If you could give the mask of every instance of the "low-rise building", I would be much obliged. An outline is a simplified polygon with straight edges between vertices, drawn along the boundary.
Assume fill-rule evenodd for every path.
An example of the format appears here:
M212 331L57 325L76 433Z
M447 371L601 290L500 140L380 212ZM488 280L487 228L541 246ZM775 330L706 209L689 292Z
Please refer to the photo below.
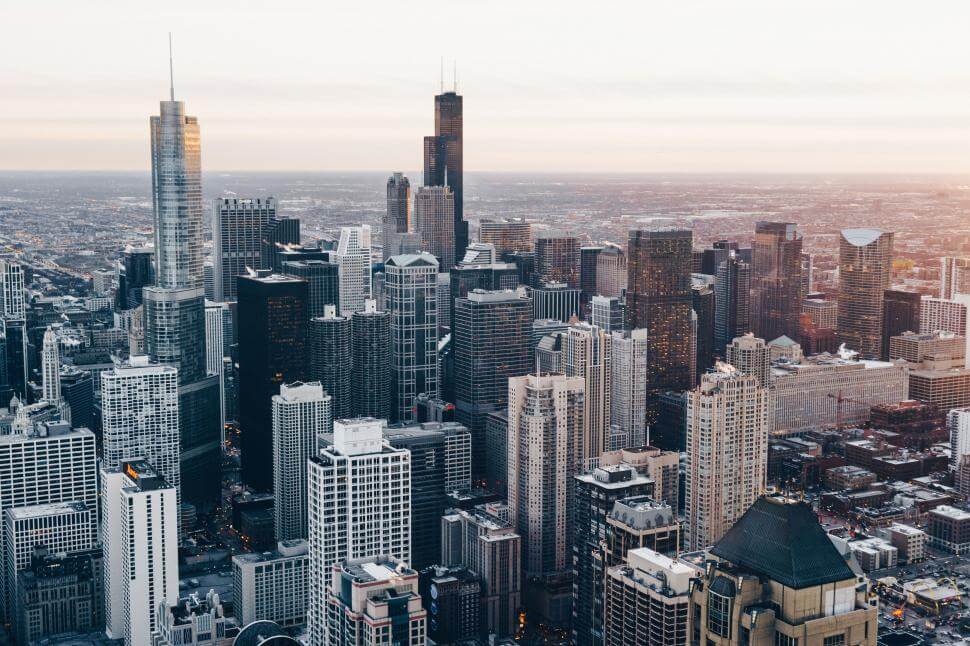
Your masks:
M920 562L925 559L928 536L926 532L909 525L895 523L886 530L890 541L897 549L900 558L908 564Z
M306 623L309 577L309 559L307 542L301 538L279 542L276 550L268 552L241 554L233 557L233 603L234 613L240 625L245 626L255 621L271 621L287 629L298 628Z
M195 594L181 600L173 607L168 606L164 601L159 604L156 630L152 637L152 646L231 646L238 632L238 627L232 618L227 617L218 594L211 590L202 598Z
M947 505L942 505L930 510L928 517L928 531L931 545L958 555L963 554L970 550L970 512Z

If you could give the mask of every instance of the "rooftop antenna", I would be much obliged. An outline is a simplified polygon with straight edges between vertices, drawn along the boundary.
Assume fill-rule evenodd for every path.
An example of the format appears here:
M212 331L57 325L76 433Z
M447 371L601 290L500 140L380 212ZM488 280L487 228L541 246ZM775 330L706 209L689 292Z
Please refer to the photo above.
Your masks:
M174 102L175 101L174 86L173 60L172 53L172 34L173 33L169 32L169 52L170 74L170 100Z

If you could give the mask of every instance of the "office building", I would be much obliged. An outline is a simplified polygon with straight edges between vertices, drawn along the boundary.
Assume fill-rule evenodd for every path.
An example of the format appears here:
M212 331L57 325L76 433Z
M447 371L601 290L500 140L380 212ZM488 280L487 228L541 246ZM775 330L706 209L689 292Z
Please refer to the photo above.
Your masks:
M94 382L89 372L71 367L67 367L61 371L60 379L62 396L70 410L72 426L76 428L94 428Z
M809 298L802 301L802 312L809 315L812 323L816 328L831 329L835 329L837 325L838 315L838 306L836 301L832 300L825 300L814 298Z
M949 470L954 474L954 486L963 497L970 496L970 408L958 408L949 411L947 415L947 423L950 439L950 455Z
M493 634L500 638L512 636L517 628L519 610L521 606L521 538L510 521L502 517L509 510L500 505L492 504L479 506L469 510L452 509L442 517L442 546L441 563L447 566L463 567L475 573L481 580L482 629L484 633Z
M394 256L385 263L387 309L390 315L392 358L391 366L392 386L392 419L401 422L414 421L415 398L420 394L426 393L436 398L438 394L438 353L437 284L438 262L432 254L422 253L417 255Z
M69 555L64 554L52 555L49 549L40 547L34 548L29 566L17 575L16 590L17 607L14 622L14 636L18 644L34 643L45 637L67 633L87 633L104 627L102 551L99 545L94 548Z
M364 301L372 296L371 264L371 229L369 224L351 227L342 227L336 253L339 283L338 289L339 297L339 314L346 316L364 309Z
M615 565L606 570L605 587L605 608L601 643L607 646L625 646L629 644L654 644L658 646L686 646L688 642L688 613L691 582L699 574L693 567L647 548L632 549L619 565Z
M498 258L504 258L506 254L521 252L533 252L531 225L529 222L521 218L507 218L498 220L488 219L479 220L479 242L493 244Z
M228 303L217 303L206 300L205 307L206 351L206 366L207 374L218 376L218 383L221 427L224 428L226 418L225 366L226 362L225 349L226 345L224 335L226 331L225 323L227 316L231 322L231 314Z
M886 361L889 357L890 338L909 332L919 332L921 320L920 311L922 299L920 293L895 290L885 290L884 297L883 330L882 335L883 345L881 358Z
M335 306L329 305L324 308L324 315L310 320L308 334L310 355L309 366L309 378L319 382L331 398L333 418L338 419L350 417L354 414L353 407L352 379L353 375L353 357L351 320L349 316L337 316Z
M123 639L126 646L134 646L151 643L151 634L159 628L157 609L159 604L175 605L178 600L178 511L175 488L170 485L144 460L125 462L118 468L103 469L101 473L102 497L102 540L104 551L106 627L108 636L113 639Z
M929 535L931 545L937 548L956 555L960 555L970 551L970 512L948 505L939 505L929 511L927 531Z
M924 360L922 364L909 372L909 385L908 398L934 404L939 410L943 411L970 406L970 368L965 368L962 357L955 360L947 358L944 354L931 360Z
M877 642L878 618L877 600L870 598L867 585L853 571L820 525L814 511L806 503L763 497L758 499L735 525L710 551L714 564L696 575L701 578L691 586L689 616L693 618L694 639L700 643L803 644L847 644L875 646ZM752 607L767 609L757 612L756 621L749 621Z
M278 394L281 384L306 380L308 367L307 336L307 283L301 279L259 271L256 276L243 276L238 279L238 320L247 322L238 329L238 365L239 419L241 431L242 481L257 491L270 491L273 485L272 430L272 396Z
M773 339L784 335L796 339L800 331L800 321L802 294L802 237L794 223L770 222L757 222L752 248L751 289L750 303L751 309L751 328L758 337L765 339Z
M155 283L154 261L154 250L149 248L126 248L123 252L115 305L116 311L132 310L142 305L143 300L142 291L144 287L150 286Z
M285 259L282 263L282 270L285 274L301 278L307 282L308 313L311 318L323 315L325 307L329 305L337 306L339 302L339 267L337 263L328 260L316 259L290 261Z
M592 296L597 295L597 260L599 256L604 249L602 246L582 246L579 250L579 285L581 292L582 301L584 305L588 304Z
M333 565L328 580L326 608L326 633L324 642L329 646L356 646L360 644L391 644L403 646L423 646L428 643L427 628L427 612L423 607L419 589L419 574L400 559L384 556L356 559L345 559Z
M577 377L583 379L585 396L584 417L582 423L584 431L584 444L582 451L586 466L591 465L606 450L611 449L612 375L612 337L604 331L586 323L578 323L568 328L563 337L562 350L563 373L568 377Z
M881 355L885 290L890 288L893 250L893 234L875 229L846 229L841 232L839 252L839 278L837 334L840 341L850 349L860 353L863 358L875 358Z
M696 318L696 332L694 336L694 351L695 355L694 374L692 381L693 386L697 384L701 375L714 365L714 332L716 308L715 294L713 286L714 278L700 274L692 274L691 285L691 306Z
M388 377L388 368L391 364L390 314L385 311L377 311L376 302L372 300L367 300L363 311L353 313L351 324L351 340L352 356L350 362L353 367L350 387L353 416L389 419L391 415L391 381Z
M531 365L529 341L532 329L532 303L523 291L494 291L474 290L465 297L456 299L452 341L455 382L455 418L471 430L474 454L473 462L475 478L480 479L484 473L486 462L484 434L485 417L490 413L507 409L508 399L508 378L528 374Z
M771 423L770 390L759 384L756 377L740 373L724 365L720 370L702 376L700 386L687 394L687 436L686 517L690 550L703 549L719 540L765 490L766 481L768 437Z
M718 266L714 289L715 293L714 342L715 353L723 357L727 346L733 339L751 331L750 318L750 265L742 261L733 249L726 259Z
M385 261L397 252L392 253L392 249L396 248L400 234L407 234L410 230L410 210L411 192L409 179L400 172L395 172L388 180L386 186L386 209L382 220L383 248L383 260Z
M303 538L280 542L274 551L237 554L232 557L232 596L234 613L240 626L247 626L256 621L271 621L289 630L305 626L309 593L309 561L307 541Z
M214 300L220 302L236 301L237 297L237 277L264 267L261 263L263 233L270 221L277 218L277 200L273 197L241 198L224 196L213 200L212 213Z
M415 209L416 231L420 233L422 246L422 250L431 254L438 260L439 268L442 273L446 273L456 264L455 229L455 197L446 186L426 186L418 189L415 198Z
M537 373L558 374L563 374L564 371L562 354L565 335L565 331L560 332L554 332L540 339L534 351Z
M590 302L590 322L608 333L620 332L624 331L625 313L624 303L618 297L593 296Z
M608 243L596 257L596 294L608 297L620 297L625 293L627 285L627 263L626 252L618 245Z
M315 454L319 435L332 432L332 397L324 391L320 382L298 383L280 385L280 394L272 396L274 505L276 541L307 538L307 460Z
M300 219L276 216L267 222L261 234L260 246L261 250L258 269L266 269L279 274L282 270L280 256L281 252L293 246L298 246L301 242Z
M324 596L333 566L341 560L387 555L409 562L411 557L411 489L410 484L411 458L409 450L392 448L383 438L383 421L370 418L334 421L333 443L324 447L308 462L309 506L310 595L308 618L310 643L315 646L326 644L324 634L328 625Z
M743 336L735 338L727 347L725 361L739 372L756 377L758 384L767 387L770 383L770 370L771 360L769 348L762 339L755 337L751 332Z
M452 567L434 566L420 572L419 583L423 603L428 611L428 631L429 643L440 644L453 644L473 642L479 638L481 629L481 603L482 585L478 576L465 567Z
M947 300L923 297L920 304L920 333L930 333L940 331L962 336L967 344L967 350L970 351L970 312L970 295L958 294L954 300Z
M605 537L601 550L608 567L622 563L626 554L633 549L646 548L671 557L676 556L680 551L681 528L677 515L671 505L663 502L658 502L652 496L634 496L615 501L606 519Z
M567 323L571 321L575 316L578 320L580 313L580 289L570 288L566 283L545 283L537 287L526 289L533 303L533 316L534 320L552 319Z
M454 258L463 258L469 241L468 232L468 225L463 216L463 120L462 96L454 92L443 92L434 98L435 114L435 135L424 137L424 186L447 187L454 197ZM442 269L447 271L450 265Z
M235 620L227 616L225 608L218 593L211 589L203 597L198 593L192 593L187 597L179 599L177 604L173 608L161 602L158 607L158 627L153 636L152 646L233 646L238 629Z
M436 294L438 318L438 326L437 333L439 339L443 339L450 331L453 324L452 304L453 300L451 296L451 282L449 273L439 273L436 279Z
M41 364L42 380L42 400L56 405L61 401L60 382L60 351L58 339L53 329L49 326L43 336Z
M525 604L540 617L556 625L566 625L571 617L569 611L572 526L568 506L575 495L574 476L582 471L586 444L584 381L581 377L568 377L557 375L528 375L509 379L508 448L508 499L513 523L522 538L522 570L529 584Z
M611 333L611 392L610 436L608 445L603 449L612 451L624 448L644 446L647 442L646 404L647 386L646 382L649 342L647 330L638 329L627 332L619 331Z
M688 231L659 231L635 230L630 233L628 252L627 329L645 328L650 332L650 356L648 375L648 424L656 418L656 402L652 402L658 393L669 389L682 390L690 387L692 371L690 346L692 293L691 286L692 250L692 233Z
M958 365L965 364L965 358L966 342L964 337L948 332L937 331L932 333L921 333L907 332L890 338L889 361L901 359L913 364L920 364L925 360L931 360L945 357L954 361Z
M127 363L116 364L114 368L101 372L102 464L103 468L118 468L127 460L146 459L163 479L179 492L181 483L178 378L175 366L150 364L145 355L131 357Z
M604 554L602 540L607 530L607 519L617 501L628 497L650 495L653 491L654 483L626 464L595 468L591 473L576 476L572 550L573 597L572 602L572 643L582 646L602 644L604 610L603 606L605 570L611 564Z
M951 300L960 295L970 294L970 258L956 257L944 257L940 258L941 266L941 272L939 298L945 300Z
M540 285L546 283L564 283L571 289L580 289L580 249L577 237L561 231L549 230L541 232L536 236L535 245L535 285Z

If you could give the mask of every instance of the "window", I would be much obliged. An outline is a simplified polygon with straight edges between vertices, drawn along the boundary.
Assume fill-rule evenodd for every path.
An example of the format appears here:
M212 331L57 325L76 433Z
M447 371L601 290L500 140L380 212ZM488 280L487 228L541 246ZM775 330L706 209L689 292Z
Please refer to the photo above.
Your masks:
M790 636L780 632L775 632L775 646L798 646L798 638Z
M846 642L845 639L845 633L829 636L824 638L823 642L823 646L844 646Z
M733 598L720 595L712 591L708 592L708 631L713 633L721 637L730 638L731 606Z

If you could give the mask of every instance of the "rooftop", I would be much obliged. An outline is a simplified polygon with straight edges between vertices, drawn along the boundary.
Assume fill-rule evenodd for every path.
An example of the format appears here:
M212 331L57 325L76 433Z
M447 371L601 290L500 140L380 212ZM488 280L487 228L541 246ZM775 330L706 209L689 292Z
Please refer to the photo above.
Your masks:
M83 502L73 501L75 502L66 502L43 504L12 508L8 509L6 513L12 518L18 520L56 515L56 514L75 513L88 511L87 505Z

